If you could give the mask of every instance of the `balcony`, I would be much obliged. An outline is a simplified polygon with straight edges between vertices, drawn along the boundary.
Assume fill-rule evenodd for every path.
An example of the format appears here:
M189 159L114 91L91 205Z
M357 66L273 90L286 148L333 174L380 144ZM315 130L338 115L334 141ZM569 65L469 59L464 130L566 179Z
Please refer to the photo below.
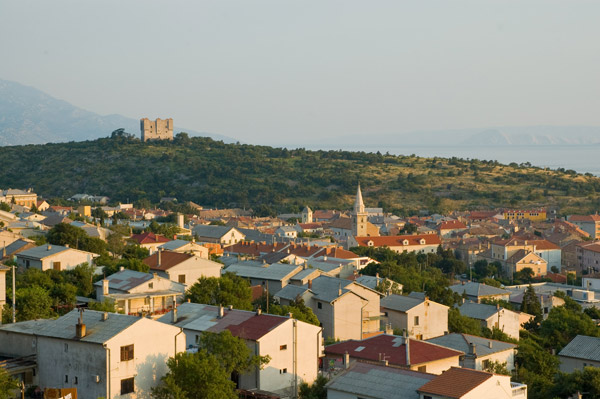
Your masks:
M527 399L527 385L519 383L513 382L511 382L512 396L514 398L523 399Z

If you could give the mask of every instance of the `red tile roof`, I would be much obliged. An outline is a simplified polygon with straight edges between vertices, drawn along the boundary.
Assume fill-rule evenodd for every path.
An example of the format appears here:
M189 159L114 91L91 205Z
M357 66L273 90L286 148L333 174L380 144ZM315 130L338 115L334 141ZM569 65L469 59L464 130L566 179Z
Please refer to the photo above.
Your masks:
M428 382L417 390L417 392L456 399L462 398L466 394L474 389L492 377L494 374L465 368L452 367L445 371L439 376Z
M573 215L569 216L568 221L573 222L596 222L600 221L600 215Z
M356 240L359 246L369 246L367 242L372 241L374 247L380 247L385 246L389 247L410 246L415 246L422 245L419 240L424 239L425 241L425 245L440 245L441 241L438 235L432 234L422 234L420 235L412 235L390 236L368 237L355 237ZM404 245L404 240L408 240L408 245Z
M284 322L288 320L287 318L279 316L265 315L257 315L250 318L237 325L230 325L226 328L235 336L244 339L256 341Z
M144 259L143 258L143 263L149 266L151 270L167 270L194 256L189 254L170 251L161 251L161 257L160 266L158 263L158 252L151 255Z
M170 240L163 236L154 234L155 233L150 232L147 232L139 234L134 234L129 238L135 241L139 244L160 243L165 243L170 241Z
M403 337L383 334L361 340L351 340L331 345L325 347L325 354L344 355L347 351L351 358L373 361L381 361L380 356L385 355L385 360L388 360L390 365L406 366L406 346L403 342ZM410 364L415 365L462 355L465 353L433 344L428 342L410 339Z
M467 227L465 224L457 220L453 220L451 221L445 221L440 223L437 227L438 230L449 230L462 229L466 229Z
M543 239L530 239L523 237L513 237L509 239L497 240L492 242L496 245L508 247L509 246L516 246L535 245L536 250L560 250L560 247L553 243L547 240Z

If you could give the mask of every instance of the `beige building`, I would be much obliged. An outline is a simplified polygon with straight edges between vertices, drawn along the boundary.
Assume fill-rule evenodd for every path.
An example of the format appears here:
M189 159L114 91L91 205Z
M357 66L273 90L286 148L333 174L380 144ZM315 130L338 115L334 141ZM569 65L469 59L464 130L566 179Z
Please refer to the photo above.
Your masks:
M40 269L44 271L51 269L60 271L72 269L79 265L86 263L93 266L94 260L100 255L63 246L46 244L41 246L29 249L16 254L17 262L18 266L28 268L32 267Z
M193 228L192 232L199 242L216 243L223 245L232 245L244 240L245 236L244 234L235 228L229 226L207 225L198 225Z
M467 298L465 299L480 303L484 300L504 300L508 301L511 293L506 290L481 283L473 282L463 282L460 284L456 284L449 287L449 289L458 294Z
M577 370L581 371L586 367L600 367L600 338L596 337L578 335L558 353L560 361L560 371L566 373L571 373Z
M206 332L218 333L227 329L235 336L245 340L253 354L270 357L270 361L262 369L256 368L234 379L240 389L255 389L276 393L284 397L298 397L295 393L298 386L302 381L310 384L317 378L319 359L323 353L321 328L289 317L226 308L193 303L183 303L173 311L159 319L160 322L171 324L183 329L188 350L193 351L197 349L202 334Z
M37 204L37 195L30 188L26 191L18 189L8 189L6 190L0 190L0 202L12 203L30 208Z
M572 215L568 217L568 221L581 229L589 234L591 238L596 239L600 239L600 215Z
M380 321L381 317L380 304L381 293L351 281L322 275L302 286L288 284L275 294L275 298L284 306L301 298L313 311L323 326L323 337L343 340L350 339L359 339L380 333Z
M155 121L152 121L147 118L142 118L140 121L141 136L141 140L144 142L151 140L173 140L173 119L169 118L164 120L160 119L156 119Z
M2 309L4 305L6 302L6 273L10 271L11 269L12 268L0 264L0 310ZM0 317L0 319L0 325L2 322ZM1 315L1 310L0 312Z
M167 371L166 360L177 353L185 350L185 339L179 328L145 318L87 310L80 314L78 310L74 310L59 318L34 320L10 324L0 327L0 353L3 357L16 358L27 356L36 356L36 384L41 388L76 388L79 398L95 398L104 397L108 399L127 398L149 398L151 388L159 384L161 378Z
M507 272L511 275L514 273L519 272L526 268L530 268L536 277L541 277L546 275L548 271L547 268L547 262L539 256L532 252L523 249L515 252L506 262L506 266Z
M443 305L429 300L427 297L421 298L410 296L394 295L390 295L381 299L381 309L387 319L387 322L392 328L406 331L409 337L421 340L425 340L445 334L448 330L448 306Z
M172 251L182 253L186 253L191 254L200 258L207 259L209 258L209 250L208 248L193 241L189 241L178 239L176 239L163 244L159 246L160 249Z
M101 302L106 298L110 299L116 302L117 310L126 314L135 314L133 315L163 313L173 308L182 298L186 286L155 274L145 273L122 268L119 272L113 274L95 283L96 293L97 300Z
M159 249L159 250L142 261L150 267L150 271L168 279L185 285L187 287L194 284L200 277L220 277L223 265L216 262L189 254L163 250Z
M386 247L398 253L408 252L423 253L436 253L438 248L441 244L440 236L433 234L420 234L418 235L384 236L376 237L361 237L363 236L350 237L348 246L352 247L354 246L369 247Z
M148 249L150 254L154 253L158 248L171 240L161 235L158 235L151 232L146 232L139 234L133 234L130 238L131 241L139 245L140 247Z
M504 332L510 337L519 340L520 320L519 313L503 308L497 305L490 305L472 302L467 302L458 308L461 314L461 315L470 317L479 321L483 327L490 329L497 328Z

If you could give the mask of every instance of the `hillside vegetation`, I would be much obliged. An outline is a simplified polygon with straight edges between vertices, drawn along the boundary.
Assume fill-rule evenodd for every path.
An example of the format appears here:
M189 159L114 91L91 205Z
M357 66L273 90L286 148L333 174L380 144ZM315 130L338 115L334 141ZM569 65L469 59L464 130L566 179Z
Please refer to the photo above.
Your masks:
M202 137L191 138L181 132L173 142L160 141L144 143L121 132L110 137L91 141L54 144L0 147L0 188L32 188L41 196L67 198L76 193L84 193L109 196L114 201L133 201L145 199L155 203L164 195L209 206L254 208L263 212L298 211L303 207L348 209L352 204L356 186L360 180L367 207L379 206L403 214L410 214L422 209L439 212L457 209L482 209L498 207L558 206L561 213L578 212L591 212L599 206L600 179L589 174L580 175L572 171L543 169L521 164L502 165L494 161L432 158L346 151L312 151L240 144L229 144Z

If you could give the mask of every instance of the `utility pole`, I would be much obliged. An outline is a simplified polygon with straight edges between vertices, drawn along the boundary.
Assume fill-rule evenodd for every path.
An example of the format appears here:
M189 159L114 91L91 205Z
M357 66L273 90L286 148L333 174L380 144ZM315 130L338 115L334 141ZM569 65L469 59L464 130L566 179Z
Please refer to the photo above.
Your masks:
M16 266L12 266L12 323L16 323L16 296L15 291L16 283L15 285L16 278L16 274L15 269L16 271Z

